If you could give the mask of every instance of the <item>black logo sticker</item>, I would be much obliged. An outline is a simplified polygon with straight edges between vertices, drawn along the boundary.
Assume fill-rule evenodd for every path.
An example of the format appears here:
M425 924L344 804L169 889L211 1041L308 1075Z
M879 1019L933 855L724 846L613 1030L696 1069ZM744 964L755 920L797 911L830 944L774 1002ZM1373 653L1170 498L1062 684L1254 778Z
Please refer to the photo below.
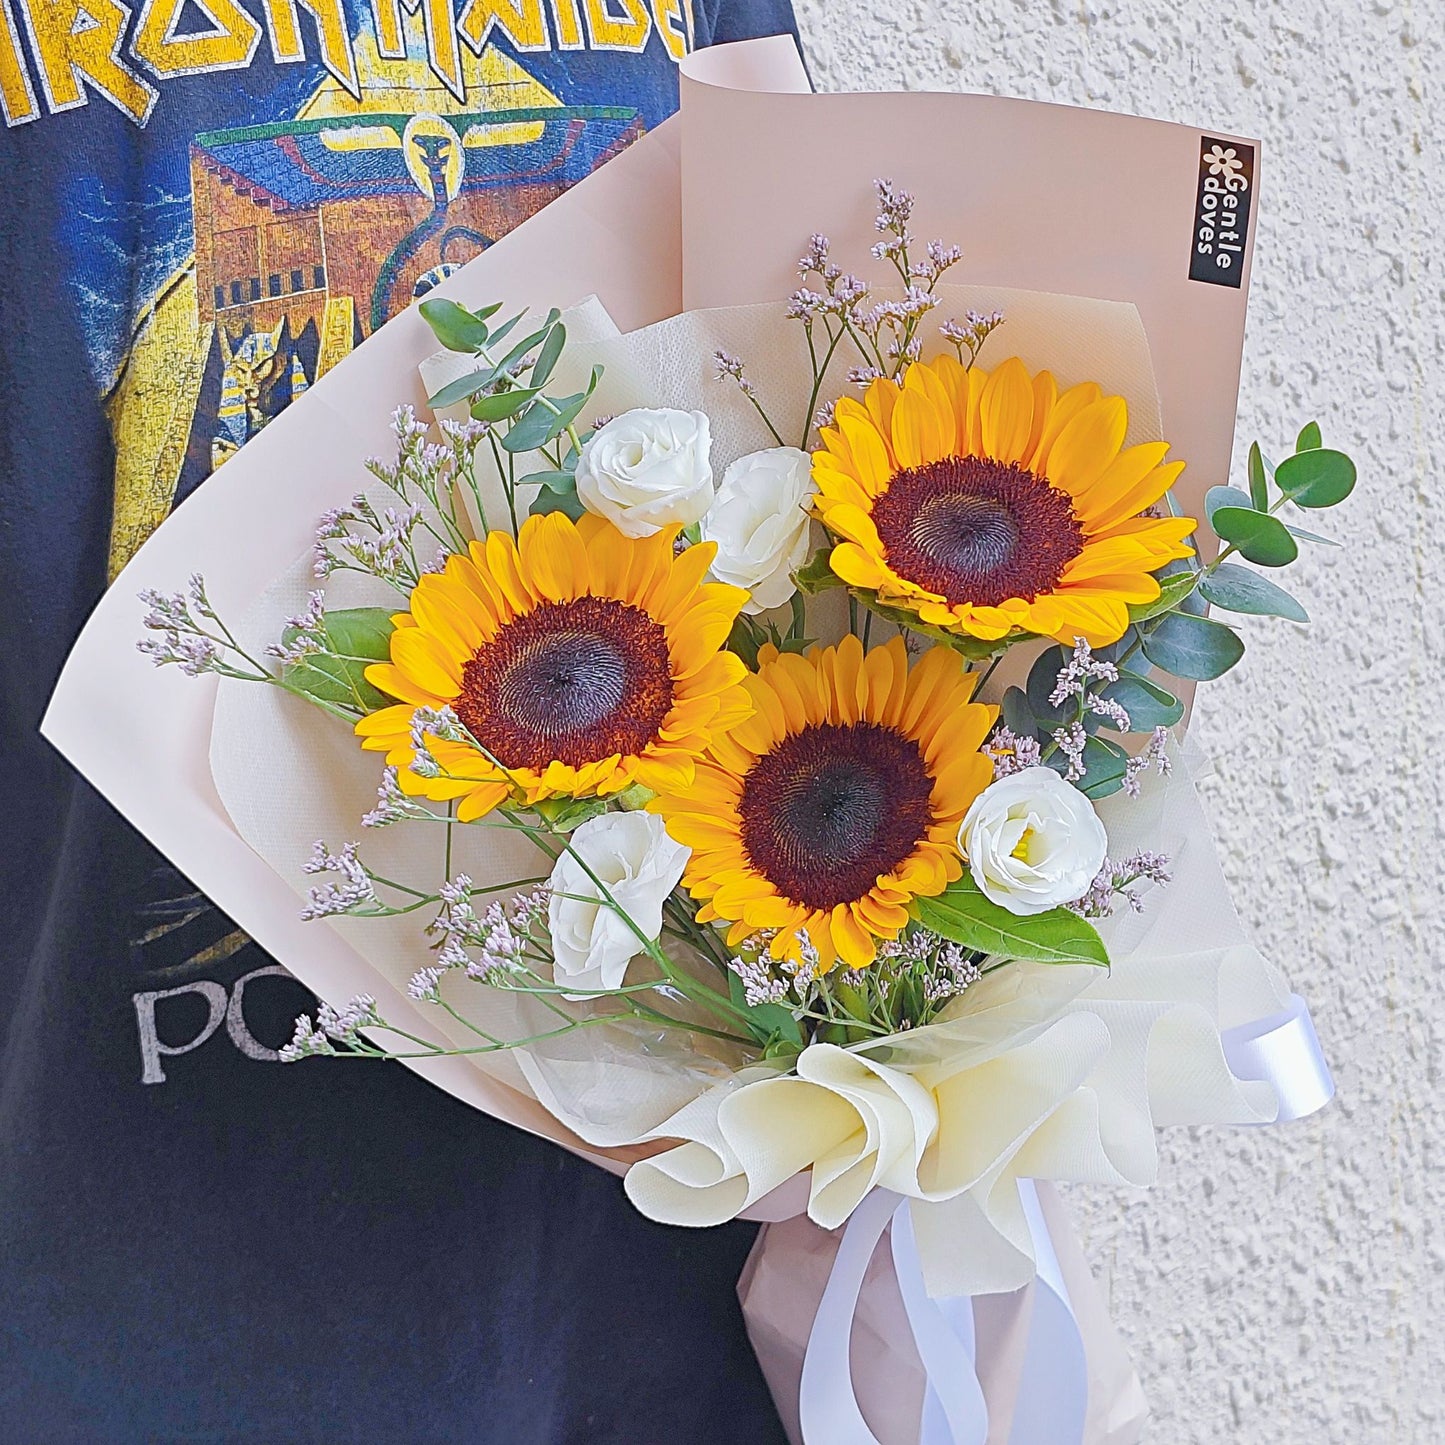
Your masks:
M1189 275L1194 281L1240 288L1250 219L1256 148L1239 142L1219 140L1206 135L1201 138L1199 172Z

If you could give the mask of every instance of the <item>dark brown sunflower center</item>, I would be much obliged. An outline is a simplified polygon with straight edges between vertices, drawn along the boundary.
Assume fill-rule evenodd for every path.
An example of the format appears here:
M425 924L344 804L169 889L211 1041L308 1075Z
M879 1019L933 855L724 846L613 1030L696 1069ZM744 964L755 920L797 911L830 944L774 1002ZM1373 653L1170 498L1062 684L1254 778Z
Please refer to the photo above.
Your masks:
M930 825L932 784L918 744L893 728L862 721L852 725L816 724L784 739L749 771L739 803L742 839L750 864L789 899L818 910L857 900L912 853Z
M505 766L541 769L555 760L577 767L618 754L636 755L654 740L674 698L665 630L642 610L614 599L586 596L569 602L546 603L508 623L466 663L455 711L479 742Z
M1067 494L1019 465L976 457L950 457L916 468L901 470L892 477L887 491L874 502L873 516L889 566L900 575L955 604L995 606L1013 597L1030 601L1056 587L1066 565L1083 550L1084 536Z

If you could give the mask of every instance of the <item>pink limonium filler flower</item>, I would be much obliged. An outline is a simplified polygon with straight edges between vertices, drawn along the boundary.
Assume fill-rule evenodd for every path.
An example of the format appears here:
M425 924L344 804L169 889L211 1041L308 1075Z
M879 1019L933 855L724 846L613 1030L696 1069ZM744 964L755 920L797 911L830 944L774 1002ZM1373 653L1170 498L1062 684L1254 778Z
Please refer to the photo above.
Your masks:
M1165 854L1147 851L1138 851L1120 860L1106 859L1087 892L1082 897L1066 906L1086 918L1103 918L1111 914L1119 898L1125 898L1131 911L1141 913L1145 904L1132 885L1140 883L1162 886L1171 882L1170 860Z
M1020 736L1006 726L999 725L982 750L993 760L995 779L1002 778L1041 764L1041 746L1035 738Z
M1123 788L1129 797L1138 797L1141 792L1141 779L1150 767L1155 767L1161 776L1168 776L1173 767L1167 751L1169 738L1167 728L1156 727L1149 742L1141 752L1128 760L1123 781Z
M301 613L287 619L287 627L293 634L290 639L269 645L265 650L267 654L289 664L300 663L305 657L326 651L328 642L325 630L324 605L324 594L320 590L310 592L306 609Z
M335 874L337 880L309 890L309 903L300 916L305 921L349 913L378 901L371 876L358 858L358 843L347 843L339 854L331 851L322 839L313 844L313 855L302 867L307 874Z
M249 681L270 682L276 680L262 663L245 651L209 602L203 577L193 573L186 593L165 594L153 589L143 589L138 596L148 609L143 619L143 627L160 635L137 641L137 650L151 657L156 666L177 664L186 675L194 677L208 672Z
M1083 779L1087 772L1083 757L1088 740L1088 735L1082 723L1077 721L1053 730L1052 739L1068 761L1065 781L1072 782Z
M1051 706L1058 707L1071 698L1084 698L1091 682L1101 681L1107 683L1118 682L1118 669L1113 663L1095 658L1089 643L1082 638L1076 638L1073 654L1058 673L1056 684L1048 700Z

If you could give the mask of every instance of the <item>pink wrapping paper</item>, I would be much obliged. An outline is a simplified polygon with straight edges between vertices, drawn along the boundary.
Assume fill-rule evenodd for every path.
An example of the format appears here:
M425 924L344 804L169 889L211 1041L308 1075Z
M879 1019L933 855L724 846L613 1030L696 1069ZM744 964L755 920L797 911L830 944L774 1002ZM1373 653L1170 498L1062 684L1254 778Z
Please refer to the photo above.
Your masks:
M825 1231L801 1216L763 1227L737 1284L749 1336L792 1445L803 1445L798 1418L799 1385L809 1336L842 1231ZM852 1347L853 1382L860 1408L881 1445L916 1445L925 1382L887 1249L880 1247L870 1264L854 1321ZM1137 1376L1112 1322L1056 1191L1042 1182L1037 1192L1083 1338L1089 1378L1089 1405L1082 1445L1135 1445L1142 1439L1149 1411ZM1027 1340L1034 1290L1033 1285L1012 1293L976 1297L975 1316L978 1339L977 1371L989 1409L988 1445L1007 1445Z
M1230 453L1252 245L1245 245L1240 289L1191 283L1187 273L1201 132L1190 127L986 97L949 95L812 96L790 39L720 47L683 63L682 112L475 260L437 292L470 303L566 307L595 292L624 331L691 308L780 299L797 283L791 265L813 229L826 229L866 274L873 176L886 175L918 194L917 232L960 240L966 252L957 280L1132 301L1144 319L1157 371L1165 433L1191 464L1181 489L1187 505L1225 477ZM193 570L205 571L213 600L230 615L242 615L309 540L316 514L347 499L362 481L365 458L388 449L388 415L399 402L422 403L416 369L436 345L414 308L385 326L233 458L140 551L89 621L58 686L42 730L119 810L258 941L324 997L374 992L384 1014L405 1026L426 1023L334 930L300 923L298 895L244 844L215 792L208 763L214 683L158 673L136 651L139 588L174 589ZM739 1287L752 1341L794 1441L801 1356L836 1241L799 1216L802 1190L784 1187L754 1212L777 1220L763 1230ZM878 1254L861 1302L854 1345L861 1402L885 1445L915 1440L922 1378L885 1251ZM1089 1445L1126 1445L1141 1438L1143 1398L1055 1196L1039 1189L1087 1345L1091 1383ZM532 1099L453 1057L409 1065L467 1103L621 1172L630 1152L589 1150ZM980 1370L994 1422L989 1441L1005 1439L1030 1306L1029 1290L980 1302Z

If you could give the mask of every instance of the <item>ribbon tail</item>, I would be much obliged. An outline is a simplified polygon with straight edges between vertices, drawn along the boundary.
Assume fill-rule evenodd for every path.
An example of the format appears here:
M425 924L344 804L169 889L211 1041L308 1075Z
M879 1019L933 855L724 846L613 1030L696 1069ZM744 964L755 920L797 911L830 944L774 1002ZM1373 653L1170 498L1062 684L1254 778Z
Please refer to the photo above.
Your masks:
M1082 1335L1032 1179L1020 1179L1017 1187L1032 1239L1037 1266L1028 1339L1008 1445L1080 1445L1084 1437L1088 1406L1088 1364Z
M846 1224L810 1333L804 1358L799 1398L801 1434L807 1445L881 1445L860 1412L853 1385L850 1350L853 1322L864 1277L880 1239L898 1205L898 1195L876 1188L859 1204Z
M891 1246L896 1278L914 1341L925 1372L926 1388L919 1440L921 1445L985 1445L988 1431L988 1410L976 1372L974 1321L971 1296L936 1301L928 1296L914 1239L910 1204L905 1200L897 1209L892 1219Z
M1302 1118L1323 1108L1335 1094L1334 1083L1306 1005L1301 996L1291 993L1285 1010L1224 1031L1221 1036L1225 1059L1232 1073L1241 1080L1270 1082L1279 1098L1279 1110L1274 1122L1286 1122Z

